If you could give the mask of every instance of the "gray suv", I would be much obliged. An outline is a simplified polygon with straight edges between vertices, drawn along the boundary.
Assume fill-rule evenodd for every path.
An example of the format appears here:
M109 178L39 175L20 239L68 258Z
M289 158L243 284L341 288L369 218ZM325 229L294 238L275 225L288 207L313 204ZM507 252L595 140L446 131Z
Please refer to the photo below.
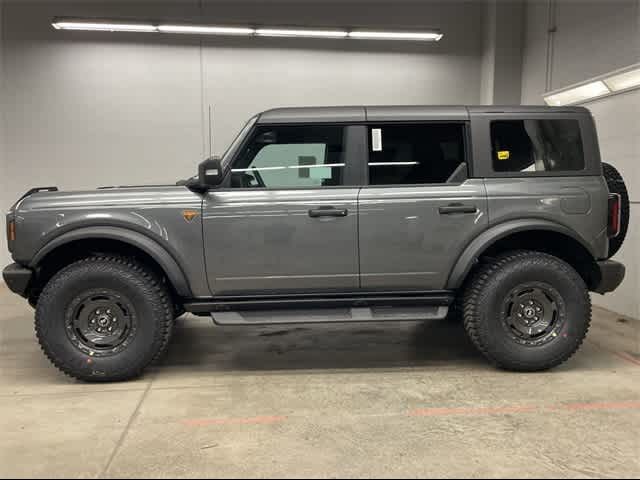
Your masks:
M615 168L601 162L593 119L585 108L507 107L384 106L373 107L287 108L262 112L249 121L223 156L202 162L197 176L172 186L104 187L93 191L61 192L55 187L31 189L10 209L7 219L8 245L15 263L3 270L7 285L34 305L36 333L45 355L63 372L86 381L121 381L136 376L167 350L176 318L186 312L210 317L219 325L260 325L282 323L389 321L451 318L461 320L474 344L496 367L520 371L549 369L568 359L581 346L591 319L590 291L602 293L614 290L624 278L624 265L608 259L621 247L628 224L629 206L624 183Z

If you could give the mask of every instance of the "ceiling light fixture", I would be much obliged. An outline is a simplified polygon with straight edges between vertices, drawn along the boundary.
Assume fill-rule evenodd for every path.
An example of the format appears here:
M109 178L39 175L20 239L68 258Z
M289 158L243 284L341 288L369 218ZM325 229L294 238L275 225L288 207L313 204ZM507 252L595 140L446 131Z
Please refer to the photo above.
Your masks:
M288 37L301 37L324 38L347 38L348 32L344 30L330 30L308 29L278 28L257 28L255 31L256 35L263 36Z
M162 33L200 34L217 35L252 35L255 33L255 29L247 27L212 26L186 25L158 25L157 30Z
M582 102L606 95L611 92L604 82L600 80L596 81L555 93L546 95L544 97L545 102L551 106L561 106L570 105Z
M609 77L604 80L607 85L612 91L616 92L633 88L640 87L640 67L625 72L616 74Z
M356 28L352 29L348 28L292 27L273 26L227 25L174 24L151 22L121 21L102 19L89 19L65 17L61 17L53 19L52 26L58 30L75 30L117 32L147 32L204 35L236 35L274 37L301 37L334 39L394 40L417 41L439 41L444 35L437 31L388 31Z
M381 40L401 40L424 41L439 41L443 36L443 34L436 32L403 32L397 31L395 32L389 31L354 30L349 32L349 37L356 39Z
M633 64L633 65L601 75L577 84L543 94L544 102L551 106L561 106L578 104L589 101L639 88L640 88L640 64Z
M153 24L131 23L117 23L95 22L73 21L61 21L52 23L52 25L55 29L62 30L77 30L100 31L106 31L113 32L117 31L124 32L156 32L157 28Z

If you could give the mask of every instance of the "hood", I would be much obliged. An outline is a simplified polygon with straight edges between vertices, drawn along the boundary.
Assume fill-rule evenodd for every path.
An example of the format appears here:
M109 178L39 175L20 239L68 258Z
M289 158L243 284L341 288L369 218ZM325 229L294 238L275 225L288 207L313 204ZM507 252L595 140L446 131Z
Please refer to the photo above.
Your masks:
M26 195L18 201L12 210L23 213L31 211L68 209L88 207L97 208L124 208L128 207L145 208L154 206L187 204L191 205L196 201L200 201L200 196L196 193L183 186L145 186L105 187L94 190L74 191L40 191Z

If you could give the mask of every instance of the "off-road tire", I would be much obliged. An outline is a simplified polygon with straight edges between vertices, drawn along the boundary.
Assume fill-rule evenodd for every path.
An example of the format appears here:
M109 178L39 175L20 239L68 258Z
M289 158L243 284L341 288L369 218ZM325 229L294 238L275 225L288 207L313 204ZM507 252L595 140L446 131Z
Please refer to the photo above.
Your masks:
M494 365L503 369L515 371L539 371L552 368L568 360L580 347L589 329L591 317L591 303L587 287L583 279L569 264L554 256L534 251L516 251L507 253L481 265L468 284L464 293L464 326L471 340L481 353ZM543 292L553 292L556 308L556 330L549 331L542 344L543 336L536 340L524 340L515 335L507 317L515 316L513 311L508 312L508 308L515 309L519 299L514 303L511 293L521 288L526 291L532 285L534 290L538 285Z
M620 194L621 202L620 232L617 237L609 239L609 247L608 258L614 256L621 248L626 236L628 228L630 215L630 206L628 192L624 181L621 175L617 169L611 165L603 162L602 165L603 171L603 175L606 181L610 193Z
M56 367L69 376L88 382L103 382L122 381L139 376L147 366L161 358L168 348L174 324L174 310L169 292L161 280L142 264L135 260L118 256L103 255L89 257L73 263L56 274L43 289L36 308L35 325L36 334L43 352ZM122 307L133 327L125 331L130 332L124 343L108 351L95 350L78 340L81 336L75 334L72 322L77 316L73 306L87 295L95 295L99 299L100 292L113 292L117 299L131 308Z

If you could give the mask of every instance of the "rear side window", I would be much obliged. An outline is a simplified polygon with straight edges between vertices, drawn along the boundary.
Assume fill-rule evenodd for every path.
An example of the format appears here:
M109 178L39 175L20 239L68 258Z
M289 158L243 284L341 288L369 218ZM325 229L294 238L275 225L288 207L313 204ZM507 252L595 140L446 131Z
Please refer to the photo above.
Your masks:
M492 165L495 172L521 172L526 173L562 171L577 171L584 170L585 166L584 154L579 122L575 120L503 120L491 122Z
M427 184L447 182L459 168L466 168L465 157L464 131L462 124L427 123L423 124L400 124L377 125L369 127L369 161L368 168L370 185Z

